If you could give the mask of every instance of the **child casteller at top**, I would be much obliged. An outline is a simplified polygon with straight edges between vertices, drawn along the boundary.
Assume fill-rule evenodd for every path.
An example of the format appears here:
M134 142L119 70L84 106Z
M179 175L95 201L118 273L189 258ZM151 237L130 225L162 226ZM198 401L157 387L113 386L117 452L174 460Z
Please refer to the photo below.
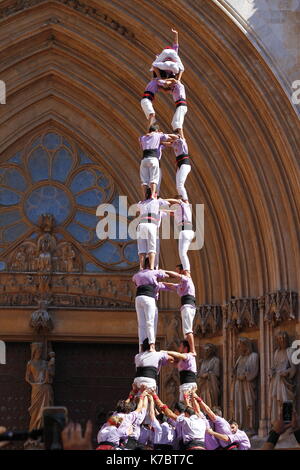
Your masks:
M172 28L172 31L175 35L173 46L164 49L152 64L153 78L147 85L141 101L141 106L148 121L148 127L154 124L156 120L154 107L152 103L157 92L162 90L163 91L171 93L176 107L174 115L171 123L173 130L178 132L181 136L185 115L187 111L187 106L185 88L181 81L182 74L184 70L183 65L178 54L179 45L178 40L178 32Z

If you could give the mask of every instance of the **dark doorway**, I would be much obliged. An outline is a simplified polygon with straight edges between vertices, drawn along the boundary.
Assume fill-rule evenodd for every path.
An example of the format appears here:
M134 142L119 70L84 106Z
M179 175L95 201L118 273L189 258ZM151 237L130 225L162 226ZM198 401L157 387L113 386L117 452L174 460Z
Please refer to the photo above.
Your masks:
M138 350L137 344L66 343L54 342L52 346L56 354L56 370L54 384L54 393L55 405L66 406L71 420L85 425L87 420L91 419L93 423L93 434L94 442L100 426L104 422L107 412L115 409L116 402L122 398L127 398L133 379L135 371L134 362L134 357Z
M30 358L30 344L18 342L6 342L6 364L0 364L0 425L4 426L9 430L24 430L28 429L29 423L29 417L28 408L30 404L31 387L25 381L26 366ZM15 443L9 448L22 448L23 443Z

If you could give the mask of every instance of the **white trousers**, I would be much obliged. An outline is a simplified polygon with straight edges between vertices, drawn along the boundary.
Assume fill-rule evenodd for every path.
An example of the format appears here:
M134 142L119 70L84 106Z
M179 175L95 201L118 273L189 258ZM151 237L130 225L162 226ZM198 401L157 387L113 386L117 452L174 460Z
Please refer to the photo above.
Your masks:
M156 304L155 298L150 297L143 295L136 297L135 302L136 313L137 313L138 328L139 344L142 344L147 337L150 344L155 344L158 316L158 310Z
M157 237L156 244L156 254L155 258L154 269L159 269L159 264L160 248L160 241L159 237Z
M193 323L196 311L196 309L194 306L186 304L181 307L181 311L182 327L184 337L189 333L193 333Z
M172 129L174 130L183 128L183 126L185 115L187 112L187 106L178 106L174 114L171 125L172 125Z
M193 382L195 383L185 383L179 386L179 401L184 401L184 393L187 393L191 391L196 391L197 389L197 383Z
M152 101L147 98L143 98L141 101L141 106L147 119L149 119L149 115L151 114L155 114L154 108L152 102Z
M182 164L177 170L176 175L176 186L178 195L182 195L181 196L183 200L188 200L188 197L187 192L185 188L185 184L187 177L191 170L191 165L186 164Z
M137 230L137 240L138 254L147 254L152 252L156 254L157 231L157 226L153 223L139 223Z
M137 377L134 379L134 383L140 390L141 386L145 386L148 390L156 392L157 388L157 385L156 380L148 377ZM139 397L139 394L138 395Z
M159 162L158 158L154 157L147 157L149 158L144 158L141 160L140 169L140 176L142 184L148 186L151 184L149 183L154 183L158 185L160 181L160 173Z
M166 48L157 56L155 60L152 64L152 66L160 68L157 64L163 62L161 63L166 63L166 59L168 59L168 61L172 61L172 63L176 63L178 67L178 71L180 70L184 71L184 67L180 58L177 51L173 50L175 49ZM177 73L179 72L174 72Z
M189 259L187 253L191 244L195 234L193 230L181 230L179 234L179 238L178 247L180 260L184 270L186 270L190 271L190 264Z
M173 61L168 60L164 62L160 61L157 61L153 62L152 66L161 70L169 71L176 75L180 70L179 64Z

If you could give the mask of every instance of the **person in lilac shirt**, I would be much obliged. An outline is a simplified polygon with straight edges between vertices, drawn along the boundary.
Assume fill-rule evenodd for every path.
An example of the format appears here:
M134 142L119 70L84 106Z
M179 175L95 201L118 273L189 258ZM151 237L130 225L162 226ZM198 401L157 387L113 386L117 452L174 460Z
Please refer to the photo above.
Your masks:
M156 302L159 290L166 287L159 281L169 276L162 270L153 270L149 269L149 261L147 257L144 264L145 268L134 275L132 279L137 288L136 294L135 305L138 323L138 332L140 349L146 337L148 339L150 346L150 351L155 351L155 346L158 312Z
M238 429L237 423L233 421L231 422L232 424L222 417L222 413L220 409L216 407L213 412L208 405L204 403L202 399L195 394L194 394L203 412L208 416L211 427L210 429L207 429L207 434L215 438L219 442L219 447L215 447L215 442L208 438L206 443L210 442L209 450L221 449L228 450L233 450L237 449L242 450L248 450L250 447L250 442L245 432L239 430L239 434L235 434Z
M162 147L163 147L162 142L171 142L178 139L177 134L165 134L161 132L158 125L154 124L149 127L149 132L138 139L143 152L142 159L140 165L140 176L142 187L142 194L144 198L146 188L151 187L151 198L155 196L160 179L160 173L159 160L161 159Z
M137 208L140 214L139 223L137 230L137 240L138 252L140 263L140 269L143 269L146 256L150 257L149 258L150 269L154 269L157 248L158 228L160 224L160 213L162 209L166 209L169 207L169 203L163 199L159 198L151 198L151 189L147 187L146 194L146 199L139 202Z
M176 76L179 81L184 71L184 67L180 58L178 54L179 52L179 46L178 33L175 29L171 29L174 34L174 40L172 46L164 48L162 52L157 56L155 60L152 64L150 71L153 71L153 76L160 78L176 78Z
M149 410L150 422L152 427L154 431L154 450L168 450L172 449L172 445L175 435L175 430L173 426L167 422L167 420L165 416L161 414L156 417L154 407L154 401L152 396L149 397L150 403Z
M195 344L194 346L193 323L196 311L195 287L190 274L189 270L184 270L181 264L176 267L177 272L165 271L169 276L179 280L180 281L178 284L162 282L165 286L166 290L173 290L177 292L181 299L181 310L182 326L184 337L188 341L191 354L196 355Z
M180 401L183 401L186 394L193 390L197 389L196 377L197 371L196 360L194 354L190 353L189 342L183 339L180 343L178 352L174 351L167 351L168 355L174 358L177 362L177 368L179 372L180 377L179 398Z
M182 268L182 271L188 272L190 274L191 271L190 262L187 254L190 246L195 236L195 232L193 230L192 217L192 213L190 205L188 201L184 201L180 199L179 195L176 199L166 199L169 204L175 205L175 209L171 208L170 212L174 213L174 219L176 224L179 231L178 250Z
M136 375L134 380L133 385L137 390L143 389L145 387L149 390L156 391L157 387L157 378L159 374L161 367L165 365L169 362L173 362L173 358L164 351L150 351L150 348L148 338L143 341L142 348L142 352L141 352L135 356Z
M141 105L146 117L149 121L149 126L155 123L155 113L152 102L154 99L156 93L160 90L172 93L176 106L176 111L172 123L173 129L181 128L182 131L184 116L187 110L186 103L182 105L182 100L186 100L184 87L180 82L184 69L184 67L178 55L179 46L178 37L178 33L176 30L172 30L175 35L175 39L174 43L171 47L164 49L154 62L152 67L154 79L150 81L147 85L141 101ZM182 107L186 108L178 111L178 107Z

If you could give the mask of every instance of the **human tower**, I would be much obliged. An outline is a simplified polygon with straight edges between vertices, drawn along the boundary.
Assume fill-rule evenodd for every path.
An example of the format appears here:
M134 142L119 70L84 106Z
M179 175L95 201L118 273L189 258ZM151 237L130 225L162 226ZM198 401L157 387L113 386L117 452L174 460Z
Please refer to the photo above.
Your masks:
M196 389L196 355L193 332L193 322L196 310L195 289L192 279L188 251L195 234L193 230L192 215L185 183L191 169L191 163L183 128L187 107L185 88L181 80L184 69L179 53L178 32L172 29L174 40L172 47L165 48L156 58L151 67L153 78L147 85L141 101L141 106L148 121L146 134L139 138L142 154L140 166L140 174L142 190L142 199L138 204L140 219L137 231L137 241L140 269L133 277L136 288L135 304L137 315L140 352L135 356L136 374L132 388L138 393L141 389L156 390L158 374L161 366L171 362L176 362L180 377L180 400L184 400L182 395ZM157 303L160 291L174 291L180 296L183 338L178 351L155 351L158 314ZM180 262L176 267L176 271L159 270L159 230L162 218L171 212L179 231L178 247ZM164 147L172 147L176 163L176 184L177 194L175 198L163 199L159 197L161 178L160 161ZM153 103L155 96L159 92L171 94L175 105L175 110L171 125L174 132L167 134L162 132L157 123ZM172 278L175 282L167 281Z

